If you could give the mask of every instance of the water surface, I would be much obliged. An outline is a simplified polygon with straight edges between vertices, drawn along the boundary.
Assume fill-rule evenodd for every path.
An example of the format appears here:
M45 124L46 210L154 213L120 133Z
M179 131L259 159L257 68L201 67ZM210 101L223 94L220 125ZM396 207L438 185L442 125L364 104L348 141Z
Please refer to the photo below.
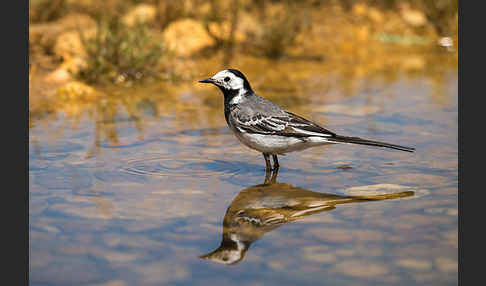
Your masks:
M457 197L458 193L457 124L457 65L448 64L449 54L403 55L405 62L420 59L425 64L416 69L367 70L357 75L354 63L341 64L339 69L327 62L238 60L235 65L246 74L256 92L293 112L318 122L338 133L415 147L417 152L409 153L370 147L344 145L314 148L280 157L281 168L277 174L265 174L263 156L240 144L225 125L221 95L217 89L193 81L176 83L159 82L133 87L105 88L103 98L59 98L47 86L40 92L31 88L29 142L29 278L32 285L457 285ZM212 64L201 79L220 70Z

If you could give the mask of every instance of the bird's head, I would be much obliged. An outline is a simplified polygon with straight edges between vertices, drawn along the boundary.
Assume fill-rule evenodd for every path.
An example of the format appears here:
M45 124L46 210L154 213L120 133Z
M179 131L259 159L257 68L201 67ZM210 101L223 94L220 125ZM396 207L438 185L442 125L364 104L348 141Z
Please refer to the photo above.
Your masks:
M237 234L231 233L223 233L223 238L219 247L215 250L207 254L200 256L200 258L205 259L224 264L228 265L235 264L239 262L244 258L246 253L250 246L251 242L242 242Z
M235 69L226 69L217 73L213 76L209 78L198 81L201 83L211 83L215 85L221 89L223 93L234 93L241 94L252 91L249 83L245 76L239 71Z
M235 249L223 249L220 247L214 251L205 255L200 256L200 258L210 260L219 263L229 265L235 264L239 262L244 258L246 251L239 250Z

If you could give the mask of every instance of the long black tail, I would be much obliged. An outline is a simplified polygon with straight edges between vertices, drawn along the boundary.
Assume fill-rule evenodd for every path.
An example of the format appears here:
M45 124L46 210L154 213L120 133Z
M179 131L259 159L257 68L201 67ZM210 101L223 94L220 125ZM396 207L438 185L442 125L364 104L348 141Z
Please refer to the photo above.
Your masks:
M415 148L402 146L383 142L374 141L363 139L356 137L350 137L337 135L334 137L328 139L331 141L333 141L337 143L347 143L365 145L371 146L384 147L402 151L413 152L415 151Z

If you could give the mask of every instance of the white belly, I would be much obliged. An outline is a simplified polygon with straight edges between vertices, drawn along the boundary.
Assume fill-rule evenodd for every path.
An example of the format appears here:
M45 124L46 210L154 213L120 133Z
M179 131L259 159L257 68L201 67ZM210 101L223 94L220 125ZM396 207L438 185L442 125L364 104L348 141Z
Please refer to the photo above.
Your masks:
M236 137L245 145L260 152L264 153L277 154L282 154L290 152L303 150L312 147L322 145L330 144L334 144L327 141L327 139L322 137L309 137L297 138L285 136L271 135L256 134L240 133L235 133Z

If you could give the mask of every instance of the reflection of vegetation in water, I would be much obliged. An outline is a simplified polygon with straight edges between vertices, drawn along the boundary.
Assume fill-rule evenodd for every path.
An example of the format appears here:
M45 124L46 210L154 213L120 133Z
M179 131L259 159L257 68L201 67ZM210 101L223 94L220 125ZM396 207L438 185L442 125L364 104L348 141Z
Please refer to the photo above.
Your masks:
M120 144L118 133L122 124L135 125L140 141L144 136L147 119L162 116L171 116L167 123L177 130L200 127L198 123L205 122L211 127L224 126L221 95L213 90L200 91L198 85L193 82L170 84L164 82L127 87L109 86L93 88L80 83L72 82L59 86L43 83L40 69L32 65L30 73L29 127L34 127L37 122L56 118L57 114L63 114L69 120L65 122L75 128L85 115L96 123L96 141L92 146L97 146L105 139L111 144ZM277 62L261 58L238 56L236 60L243 63L240 68L246 71L258 93L284 107L303 114L310 111L305 105L317 100L319 105L349 96L359 95L360 91L367 90L367 97L371 97L374 90L395 82L405 76L409 78L425 79L430 82L435 91L430 93L432 100L442 103L444 98L444 89L448 85L445 74L457 68L457 57L449 53L426 54L422 53L404 54L403 50L398 49L386 57L376 55L365 58L356 57L350 62L333 61L329 62L285 61ZM214 66L219 61L217 57L194 62L196 67L201 68Z
M224 264L232 264L241 262L252 243L260 239L267 233L287 223L301 219L307 216L334 209L339 204L368 202L394 199L413 196L414 191L408 191L396 193L382 194L345 196L315 192L296 187L285 183L276 183L277 172L272 173L272 178L267 171L264 184L253 186L242 190L233 200L227 210L223 222L223 231L221 244L217 249L200 257Z
M35 107L30 109L30 128L34 127L36 122L44 119L55 118L59 112L68 118L65 122L67 128L76 128L82 120L86 117L90 118L94 125L94 133L95 141L87 156L90 156L99 152L100 143L105 140L115 145L119 143L117 124L133 124L137 131L139 140L143 139L144 127L144 122L141 117L159 117L161 105L156 103L156 99L163 95L163 90L159 89L159 96L154 96L154 94L147 92L139 92L135 89L131 89L129 93L124 94L119 91L107 89L103 91L96 90L80 83L75 82L60 87L55 94L45 98L37 98L33 103ZM171 101L171 96L166 96L165 101L168 105ZM167 106L165 106L165 112L167 112Z
M126 1L110 0L105 3L37 0L30 4L32 28L37 36L29 38L32 50L47 54L56 51L54 44L64 34L73 32L74 18L67 20L69 11L85 15L80 28L87 57L79 75L83 79L90 82L102 81L123 82L156 75L183 73L185 82L170 82L175 77L167 76L169 81L161 84L166 91L152 87L160 83L136 87L118 87L109 92L91 92L79 94L76 89L66 88L61 92L56 92L60 87L79 85L71 80L57 84L45 81L46 73L36 64L38 55L32 54L32 64L29 76L29 125L30 129L43 118L54 118L60 113L65 115L74 128L84 115L89 115L96 123L97 141L106 139L113 144L119 143L116 125L124 124L120 118L128 117L129 124L134 124L141 138L145 130L143 117L164 114L174 116L176 121L168 123L184 129L200 120L209 120L211 128L220 125L222 102L218 94L210 90L202 93L195 82L201 75L211 74L223 64L237 66L247 74L258 93L287 108L295 108L325 97L321 104L341 98L355 95L362 90L395 82L403 76L429 80L435 90L431 93L434 101L442 102L444 88L447 84L445 73L457 69L457 52L450 53L426 46L403 46L379 42L373 37L387 27L399 30L402 24L384 25L390 21L402 21L393 16L412 9L424 12L430 21L436 18L427 9L439 15L445 13L449 21L457 10L448 0L432 1L428 4L410 0L409 8L404 8L396 0L378 5L371 1L271 1L251 0L223 1L219 0L203 1L192 0L172 2L162 1ZM214 46L211 54L197 53L184 57L169 57L161 47L163 30L172 22L189 18L205 27ZM125 16L140 2L157 9L155 20L127 26ZM416 29L417 34L426 34L423 27ZM402 34L413 34L411 25ZM103 91L108 87L104 84L95 88ZM226 48L230 51L225 56L220 51ZM47 49L34 49L45 44ZM51 35L45 39L37 34ZM192 118L183 112L190 110ZM281 59L276 61L268 57Z
M119 132L127 127L134 127L137 132L136 138L127 140L143 141L147 132L147 125L151 123L151 119L164 117L168 119L161 121L164 126L157 125L161 128L149 130L151 135L156 136L167 133L175 133L182 130L201 127L201 124L208 124L212 126L220 126L222 113L207 112L215 108L203 104L204 97L200 97L200 103L193 102L189 104L183 94L187 86L183 85L174 86L157 83L149 85L135 85L131 87L121 88L115 85L107 86L102 89L95 89L78 82L66 84L58 88L51 86L41 88L35 80L32 85L35 95L30 102L29 119L29 128L33 128L41 124L48 128L50 122L58 120L60 115L66 118L62 123L64 130L77 128L81 122L92 122L94 139L87 157L100 153L100 144L119 145L130 143L120 139ZM170 128L166 130L163 126Z

